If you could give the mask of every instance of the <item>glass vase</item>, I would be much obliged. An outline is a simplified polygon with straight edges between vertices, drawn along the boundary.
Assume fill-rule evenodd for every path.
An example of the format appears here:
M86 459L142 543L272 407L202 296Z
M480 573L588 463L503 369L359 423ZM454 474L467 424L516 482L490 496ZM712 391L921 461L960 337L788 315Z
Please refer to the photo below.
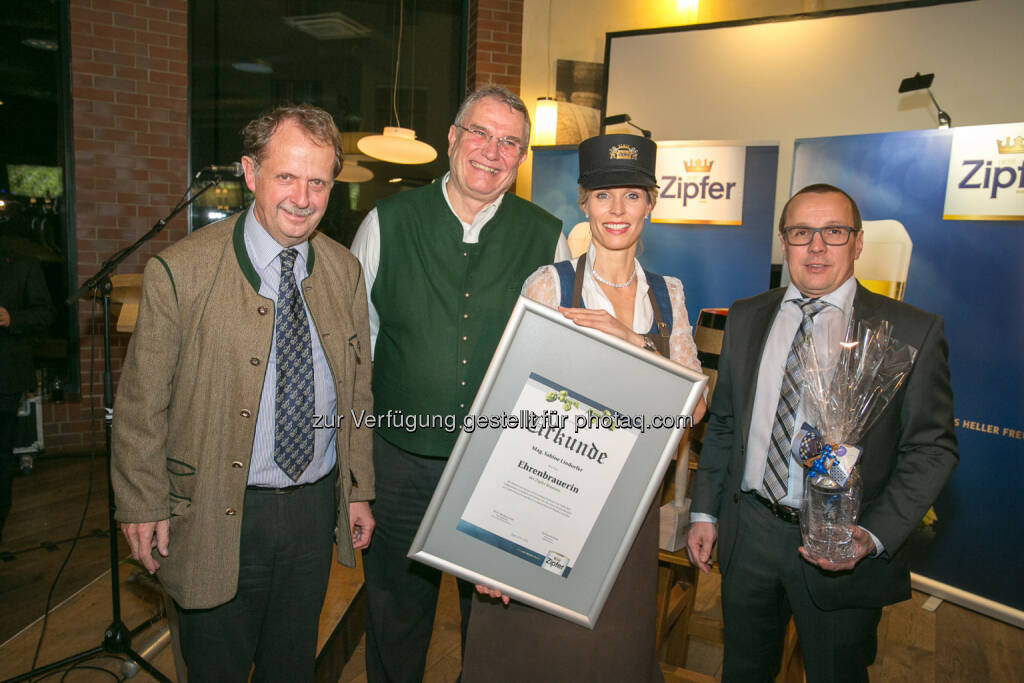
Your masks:
M827 559L833 562L843 562L854 558L855 553L851 527L856 526L861 502L862 484L858 468L854 468L845 485L841 487L828 477L820 475L810 475L805 479L803 497L801 502L800 519L804 548L810 557Z

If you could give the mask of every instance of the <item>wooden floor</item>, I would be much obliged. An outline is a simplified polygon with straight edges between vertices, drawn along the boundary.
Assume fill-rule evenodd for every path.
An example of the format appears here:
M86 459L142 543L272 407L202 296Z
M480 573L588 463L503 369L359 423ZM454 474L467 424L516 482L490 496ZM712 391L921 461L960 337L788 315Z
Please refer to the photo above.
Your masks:
M52 605L64 605L51 614L39 663L46 663L98 645L111 618L106 527L106 463L79 458L38 459L35 471L27 477L16 477L14 506L0 547L0 681L17 675L30 667L48 591L70 545L83 510L89 472L93 472L93 493L81 539L57 586ZM879 654L870 671L872 680L897 683L964 682L1024 682L1024 631L945 602L933 613L921 608L928 596L915 592L911 600L885 609L879 631ZM459 668L458 609L453 580L445 579L425 679L429 683L448 683L457 680ZM123 620L131 628L160 611L160 602L142 576L132 576L132 565L121 563ZM687 667L697 675L685 677L671 667L665 668L667 682L721 677L721 646L694 638L690 642ZM717 574L701 579L696 608L699 616L720 617ZM342 683L366 681L362 639L339 678ZM72 682L111 681L111 674L80 668L63 679ZM173 656L168 646L153 660L156 667L175 681ZM97 666L119 675L121 662L108 658L82 662L86 666ZM155 637L157 626L133 640L139 649ZM141 672L132 680L147 681L154 679ZM347 569L345 582L359 581ZM120 556L128 554L122 544Z

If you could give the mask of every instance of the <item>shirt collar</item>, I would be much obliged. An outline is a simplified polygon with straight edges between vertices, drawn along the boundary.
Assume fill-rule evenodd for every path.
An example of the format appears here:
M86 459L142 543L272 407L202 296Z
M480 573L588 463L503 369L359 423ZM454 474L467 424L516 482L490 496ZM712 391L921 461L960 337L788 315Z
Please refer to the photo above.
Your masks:
M274 240L256 218L254 214L254 204L251 204L247 212L244 225L244 239L247 253L257 271L261 272L267 269L285 247ZM298 253L297 261L300 265L300 270L305 271L309 248L309 242L307 240L293 247Z
M851 275L845 282L832 292L819 299L839 309L844 315L849 313L852 308L853 301L856 291L857 282L855 277ZM805 298L804 296L791 282L788 286L783 298L783 303L794 301Z
M489 220L496 212L500 206L505 195L503 191L495 201L481 209L470 224L463 222L452 206L447 190L447 183L450 177L450 171L447 171L441 180L441 188L444 199L449 208L465 227L472 225L479 225Z

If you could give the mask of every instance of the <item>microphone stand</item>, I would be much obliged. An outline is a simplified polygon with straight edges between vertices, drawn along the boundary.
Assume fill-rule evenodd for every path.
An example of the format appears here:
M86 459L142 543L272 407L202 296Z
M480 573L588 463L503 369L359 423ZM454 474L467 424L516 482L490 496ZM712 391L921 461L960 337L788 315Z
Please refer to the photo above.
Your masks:
M67 303L72 303L91 291L99 293L102 297L104 362L103 387L105 448L108 481L108 519L112 613L112 622L105 630L102 644L41 667L36 668L2 683L14 683L29 679L103 653L125 655L161 683L172 682L131 647L131 638L157 621L157 617L151 618L130 631L122 621L120 600L118 535L111 475L111 437L114 399L110 345L110 294L113 289L110 278L120 263L160 232L168 222L193 203L203 194L220 183L220 177L205 182L195 193L190 195L191 185L182 200L168 215L155 223L151 229L131 245L116 253L104 262L98 272L87 280L75 293L68 297Z

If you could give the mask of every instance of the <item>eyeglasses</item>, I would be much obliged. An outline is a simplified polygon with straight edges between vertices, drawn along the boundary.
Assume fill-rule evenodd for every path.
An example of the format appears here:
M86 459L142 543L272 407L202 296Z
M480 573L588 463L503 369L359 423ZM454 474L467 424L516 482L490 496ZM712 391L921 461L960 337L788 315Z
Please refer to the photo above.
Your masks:
M512 157L521 155L522 151L522 146L521 142L518 138L507 136L497 138L498 148L500 152L503 156ZM459 124L453 124L458 128L470 134L469 140L475 144L484 145L489 145L491 141L496 137L480 127L466 127Z
M806 246L812 242L815 234L820 234L823 242L829 246L842 246L848 243L851 234L858 231L855 227L843 226L829 226L814 228L796 225L785 228L782 232L784 240L791 246Z

